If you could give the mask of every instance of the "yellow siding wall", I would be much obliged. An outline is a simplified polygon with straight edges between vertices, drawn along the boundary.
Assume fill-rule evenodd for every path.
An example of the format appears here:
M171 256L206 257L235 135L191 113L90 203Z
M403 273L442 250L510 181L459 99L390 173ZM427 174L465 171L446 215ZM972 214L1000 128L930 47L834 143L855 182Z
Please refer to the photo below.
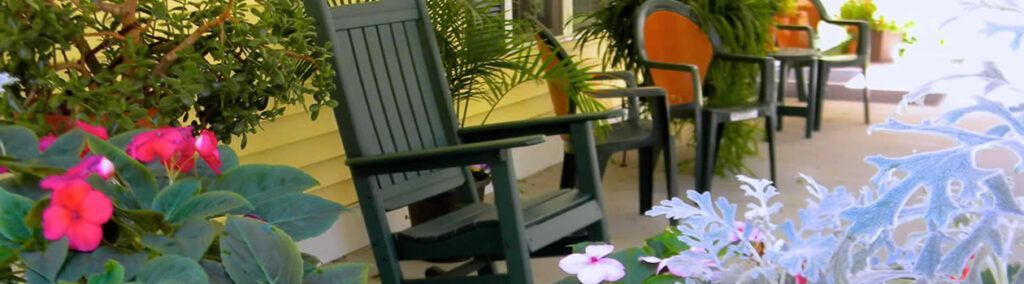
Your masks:
M288 110L285 115L272 122L264 122L262 131L249 137L247 147L241 150L237 145L231 145L238 153L242 163L282 164L301 168L319 181L321 185L312 189L312 193L327 199L347 205L351 205L357 202L350 172L344 164L345 154L333 114L328 108L322 111L318 120L311 121L308 114L301 108L293 107ZM486 121L492 123L520 120L553 115L553 109L544 84L540 82L530 82L518 87L505 97ZM470 108L467 125L479 125L486 115L487 108L480 103Z

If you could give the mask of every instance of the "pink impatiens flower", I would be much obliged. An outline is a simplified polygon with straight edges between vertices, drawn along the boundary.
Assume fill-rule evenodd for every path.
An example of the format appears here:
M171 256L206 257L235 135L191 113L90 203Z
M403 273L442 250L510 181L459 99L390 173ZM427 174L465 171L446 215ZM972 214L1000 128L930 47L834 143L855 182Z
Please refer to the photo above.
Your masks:
M100 126L96 126L85 123L81 121L76 121L76 126L83 131L89 134L91 134L102 140L106 140L109 139L109 135L105 127Z
M222 165L219 151L217 147L218 142L214 133L208 130L203 130L195 141L195 147L199 155L210 167L215 173L219 174L221 173L220 169Z
M49 206L42 214L43 235L48 240L57 240L63 237L68 237L70 248L77 251L87 252L95 250L102 240L103 235L102 226L112 217L113 209L111 201L101 192L93 189L85 180L78 179L70 181L63 186L55 189Z
M144 163L148 163L157 160L170 170L178 172L188 172L194 167L195 141L191 134L191 129L186 127L168 127L142 133L135 136L127 147L127 154L132 157Z
M77 180L83 180L93 173L104 179L108 179L115 174L114 164L106 158L101 156L90 156L83 159L75 166L69 169L64 174L60 175L49 176L41 180L40 187L45 190L52 191L58 188L62 188Z
M40 152L45 152L57 139L58 138L54 135L50 134L42 137L39 140L38 148Z
M585 253L581 254L578 253L567 256L559 261L559 267L567 273L576 275L578 280L584 284L595 284L604 281L617 281L625 276L625 268L618 260L604 257L614 251L614 246L610 245L590 245L585 248Z

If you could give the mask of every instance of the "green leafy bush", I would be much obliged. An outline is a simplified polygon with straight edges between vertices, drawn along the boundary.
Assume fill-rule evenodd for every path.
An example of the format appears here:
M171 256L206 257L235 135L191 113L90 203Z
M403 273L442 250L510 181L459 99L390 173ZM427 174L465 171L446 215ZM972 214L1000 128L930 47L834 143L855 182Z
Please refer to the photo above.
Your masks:
M328 67L329 52L316 42L312 21L304 13L298 0L163 0L87 1L22 0L5 2L0 8L0 71L21 79L0 96L0 123L24 125L38 134L59 133L65 130L47 123L47 116L63 116L110 126L115 134L146 125L188 125L217 132L221 140L229 141L234 136L240 136L244 147L247 133L254 133L263 121L280 117L289 105L306 105L314 120L322 107L333 107L336 103L328 96L334 89L332 69Z
M239 165L235 152L203 135L193 140L186 128L166 128L150 131L133 131L103 140L77 129L62 135L40 152L39 140L30 129L18 126L0 126L0 167L11 172L0 177L0 282L54 283L61 281L80 283L122 283L128 281L147 283L329 283L366 283L368 268L360 264L323 264L315 257L300 252L294 242L321 234L335 222L343 209L341 205L303 192L317 184L316 180L296 168L267 165ZM75 212L75 217L62 218L59 213L65 210ZM89 226L101 226L102 230L89 232ZM197 161L196 151L204 162Z

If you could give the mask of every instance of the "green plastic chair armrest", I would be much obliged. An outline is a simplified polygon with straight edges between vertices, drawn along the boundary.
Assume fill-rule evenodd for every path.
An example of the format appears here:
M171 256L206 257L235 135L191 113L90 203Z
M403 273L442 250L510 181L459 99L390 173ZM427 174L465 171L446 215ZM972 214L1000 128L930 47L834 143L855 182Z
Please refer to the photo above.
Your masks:
M500 160L501 151L512 148L536 145L544 142L545 138L541 135L531 135L483 142L463 144L452 146L413 151L392 153L348 159L346 163L350 168L363 174L372 174L393 173L444 168L494 162Z
M608 71L604 72L591 72L587 74L591 76L590 81L609 80L620 80L625 83L627 88L635 88L638 86L637 79L635 73L628 71Z
M624 111L620 109L602 112L577 114L502 123L463 128L459 130L459 134L464 142L474 142L483 141L528 135L556 135L570 133L572 124L584 123L592 121L604 120L624 116Z
M635 97L639 98L641 97L645 98L652 97L665 97L666 93L664 89L657 87L644 87L640 88L614 89L596 90L590 93L595 98L607 99L608 98L630 98Z

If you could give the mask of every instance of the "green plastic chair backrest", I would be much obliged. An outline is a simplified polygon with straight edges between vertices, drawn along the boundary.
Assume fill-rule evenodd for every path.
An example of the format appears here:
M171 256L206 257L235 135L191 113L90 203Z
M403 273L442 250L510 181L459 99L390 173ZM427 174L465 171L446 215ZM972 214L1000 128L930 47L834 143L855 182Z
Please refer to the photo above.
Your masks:
M331 96L340 103L334 112L341 134L347 157L351 158L427 149L458 144L456 120L452 110L450 94L425 4L422 0L303 0L307 11L317 21L319 39L330 42L336 79L337 91ZM450 168L441 170L369 176L361 176L354 171L353 176L361 203L381 199L384 210L394 210L450 190L468 186L469 172L463 168Z

